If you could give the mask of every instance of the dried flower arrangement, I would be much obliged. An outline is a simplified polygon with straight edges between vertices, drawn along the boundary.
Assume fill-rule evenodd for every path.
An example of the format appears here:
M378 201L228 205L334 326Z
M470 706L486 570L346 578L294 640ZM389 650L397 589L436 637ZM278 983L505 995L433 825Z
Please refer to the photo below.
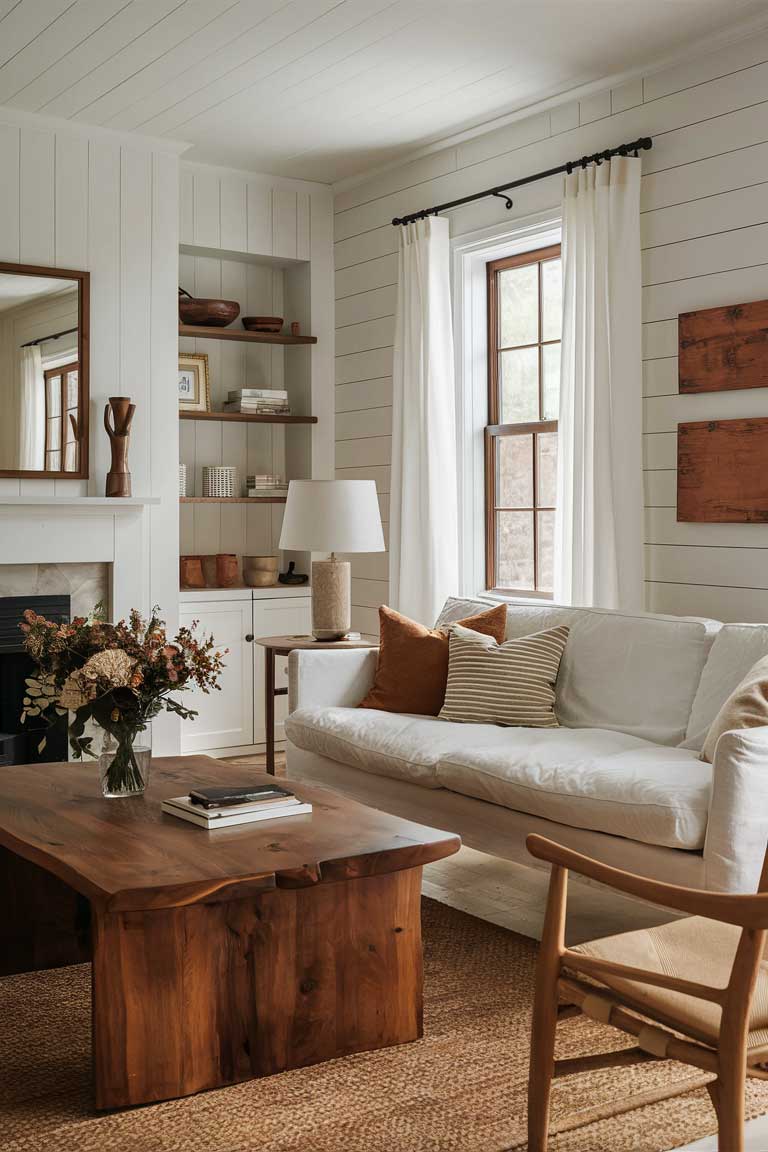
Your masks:
M163 708L187 720L196 717L196 711L181 704L172 694L195 685L205 693L218 688L225 652L216 651L214 639L197 640L191 628L182 628L170 642L156 608L147 622L135 609L127 619L113 624L105 621L102 604L88 617L77 617L68 623L55 623L27 609L23 614L24 648L38 666L40 673L27 679L21 721L38 716L51 723L66 713L72 713L68 728L70 744L76 758L100 755L94 748L94 736L85 732L87 723L94 720L111 740L114 752L106 769L105 794L114 795L142 791L145 782L133 750L136 737Z

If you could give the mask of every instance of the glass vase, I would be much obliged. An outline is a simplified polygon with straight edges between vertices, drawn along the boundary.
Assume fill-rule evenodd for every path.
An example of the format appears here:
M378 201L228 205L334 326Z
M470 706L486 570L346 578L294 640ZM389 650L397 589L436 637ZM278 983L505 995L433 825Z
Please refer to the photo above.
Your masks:
M141 795L148 784L151 761L151 725L138 729L126 729L102 730L99 758L99 772L103 796L107 798L117 798Z

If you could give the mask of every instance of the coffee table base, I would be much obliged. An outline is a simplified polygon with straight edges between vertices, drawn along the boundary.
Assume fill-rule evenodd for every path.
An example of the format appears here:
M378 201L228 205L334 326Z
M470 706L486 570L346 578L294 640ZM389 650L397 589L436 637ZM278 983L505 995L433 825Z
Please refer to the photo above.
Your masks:
M93 940L93 1019L96 1107L106 1109L164 1100L353 1053L408 1042L422 1036L422 958L420 924L421 867L394 873L296 889L277 889L246 899L154 911L95 914Z

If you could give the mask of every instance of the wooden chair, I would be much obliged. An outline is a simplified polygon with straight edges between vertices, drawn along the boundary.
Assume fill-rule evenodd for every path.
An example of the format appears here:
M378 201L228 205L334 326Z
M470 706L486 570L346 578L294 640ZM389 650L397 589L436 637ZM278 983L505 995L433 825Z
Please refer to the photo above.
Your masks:
M768 916L768 852L756 894L716 893L656 881L610 867L537 835L529 835L526 846L533 856L552 864L546 915L538 965L533 1015L528 1103L528 1152L546 1152L552 1078L588 1070L655 1059L675 1059L714 1075L705 1083L717 1115L720 1152L743 1152L744 1100L746 1076L768 1079L768 998L768 964L763 962ZM657 928L633 931L566 949L564 935L568 869L628 894L689 915ZM557 1021L583 1013L636 1037L638 1045L620 1051L555 1061L554 1056ZM690 1082L655 1094L658 1101L691 1089Z

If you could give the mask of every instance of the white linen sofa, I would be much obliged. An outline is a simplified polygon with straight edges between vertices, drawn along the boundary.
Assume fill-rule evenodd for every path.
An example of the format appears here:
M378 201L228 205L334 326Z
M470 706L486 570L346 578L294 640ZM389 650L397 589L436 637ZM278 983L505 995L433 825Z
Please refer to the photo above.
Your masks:
M545 606L508 606L507 639L565 623L571 628L556 687L556 708L560 729L506 728L483 724L464 724L356 708L373 681L378 650L296 651L289 658L289 715L286 722L288 776L319 781L380 809L460 834L465 843L490 853L532 865L523 845L528 832L537 831L612 864L659 878L720 890L755 891L768 835L768 727L725 733L718 742L714 765L698 760L705 733L724 700L755 661L768 653L768 624L723 624L710 620ZM488 602L450 599L437 624L460 619L488 607Z

